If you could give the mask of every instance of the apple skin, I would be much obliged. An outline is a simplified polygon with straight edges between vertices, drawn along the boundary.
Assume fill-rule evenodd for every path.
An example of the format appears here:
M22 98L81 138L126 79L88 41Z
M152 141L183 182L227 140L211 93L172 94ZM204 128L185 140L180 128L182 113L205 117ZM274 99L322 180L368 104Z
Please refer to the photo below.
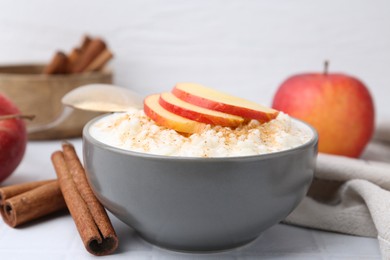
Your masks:
M255 119L262 123L265 123L277 117L278 111L275 110L245 99L233 96L196 83L177 83L172 90L172 92L175 96L184 101L197 106L220 112L234 115L248 119Z
M312 125L317 131L319 135L319 152L358 158L373 135L374 128L375 114L373 100L369 91L365 85L359 80L354 77L345 74L337 73L308 73L293 76L284 81L275 94L272 107L288 114L293 117L303 120Z
M171 112L162 107L159 102L160 94L154 94L147 96L144 100L144 111L147 116L153 120L157 124L174 130L178 132L189 134L197 133L202 131L206 128L206 124L198 122L182 117Z
M17 118L7 119L0 120L0 182L1 182L11 175L20 163L24 155L26 147L27 142L27 138L26 127L23 119ZM5 115L20 114L20 112L16 105L10 100L6 97L0 94L0 116Z
M194 105L181 100L171 93L167 92L160 94L159 102L162 107L171 112L180 116L199 122L208 124L224 126L229 127L236 127L240 125L244 122L244 118L204 108L200 107Z

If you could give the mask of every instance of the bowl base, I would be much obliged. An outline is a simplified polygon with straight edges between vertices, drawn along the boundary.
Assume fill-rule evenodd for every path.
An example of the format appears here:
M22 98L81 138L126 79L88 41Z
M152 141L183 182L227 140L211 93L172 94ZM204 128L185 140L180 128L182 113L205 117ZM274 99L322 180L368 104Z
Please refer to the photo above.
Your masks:
M233 242L228 244L212 245L189 245L177 244L167 243L163 241L154 240L144 236L139 233L138 234L143 240L152 245L160 248L166 250L184 253L203 254L214 253L218 253L233 250L241 247L246 246L256 240L261 234L258 235L250 239L245 240L237 242Z

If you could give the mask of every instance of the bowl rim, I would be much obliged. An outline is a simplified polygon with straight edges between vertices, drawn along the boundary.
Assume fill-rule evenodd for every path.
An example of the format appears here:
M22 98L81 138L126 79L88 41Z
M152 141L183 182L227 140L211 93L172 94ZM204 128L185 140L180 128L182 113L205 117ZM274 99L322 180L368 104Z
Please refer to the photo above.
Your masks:
M57 80L61 79L70 80L81 80L86 78L97 77L105 77L109 76L111 77L113 73L111 69L108 67L103 68L101 71L95 71L79 73L69 74L52 74L34 73L30 72L26 73L18 73L6 71L3 70L10 70L24 68L29 68L42 69L48 64L44 63L36 63L30 62L32 63L20 63L0 64L0 78L10 80Z
M92 136L89 131L90 127L96 122L102 118L110 115L113 113L107 113L96 117L90 120L83 128L82 135L82 140L84 144L85 140L102 149L108 150L112 152L135 157L155 159L164 160L170 160L206 162L222 162L242 160L246 161L259 160L265 160L271 158L283 156L307 149L307 148L318 145L318 133L314 127L307 123L299 119L290 116L291 119L308 128L312 133L312 137L306 142L296 147L280 151L262 154L254 155L238 156L216 157L202 157L182 156L160 155L156 154L133 151L109 145L98 140L93 137Z

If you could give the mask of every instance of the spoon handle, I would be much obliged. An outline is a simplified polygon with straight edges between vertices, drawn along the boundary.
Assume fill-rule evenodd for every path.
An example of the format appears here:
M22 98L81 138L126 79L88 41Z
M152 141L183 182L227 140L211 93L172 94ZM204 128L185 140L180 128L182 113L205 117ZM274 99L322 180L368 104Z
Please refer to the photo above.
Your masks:
M49 130L59 125L65 121L71 114L74 110L74 109L70 107L64 106L62 112L52 121L48 123L39 125L31 126L30 125L27 129L28 134L34 133L42 131Z

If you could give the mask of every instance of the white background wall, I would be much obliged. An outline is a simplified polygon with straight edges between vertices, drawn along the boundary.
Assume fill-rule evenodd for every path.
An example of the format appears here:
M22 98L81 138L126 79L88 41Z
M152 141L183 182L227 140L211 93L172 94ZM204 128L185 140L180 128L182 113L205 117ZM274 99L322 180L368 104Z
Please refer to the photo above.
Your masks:
M273 1L259 0L199 0L195 1L175 0L135 0L131 1L75 0L54 1L50 0L0 0L0 63L47 62L57 48L67 51L80 42L81 36L86 33L105 38L116 55L110 65L114 70L116 83L134 89L144 95L170 89L177 81L192 81L202 83L267 105L271 104L273 95L280 83L292 74L311 71L321 71L324 59L331 60L330 70L355 75L368 85L374 97L379 119L390 118L390 0L277 0Z

